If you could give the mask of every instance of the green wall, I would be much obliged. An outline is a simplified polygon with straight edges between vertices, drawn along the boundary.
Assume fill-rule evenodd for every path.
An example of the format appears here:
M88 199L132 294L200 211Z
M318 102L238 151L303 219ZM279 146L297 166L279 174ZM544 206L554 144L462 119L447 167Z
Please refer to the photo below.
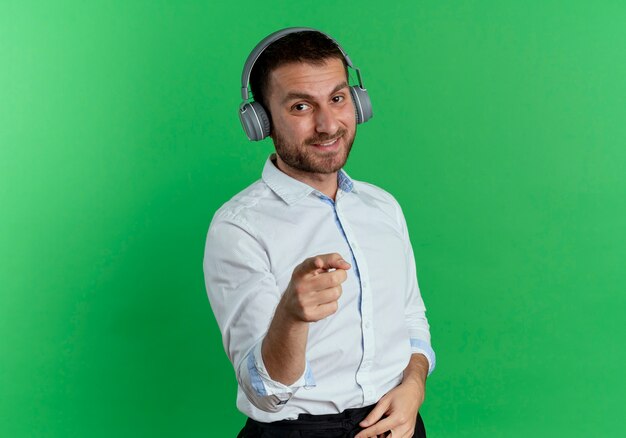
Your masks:
M392 192L403 206L409 226L438 360L422 410L430 437L622 436L626 428L625 328L626 292L626 4L620 1L489 1L307 2L75 1L39 2L0 0L0 437L235 436L245 419L235 408L236 383L203 287L202 260L206 230L217 207L259 177L272 143L248 143L236 117L241 69L246 56L259 39L278 28L297 25L315 26L336 36L361 70L373 101L375 118L360 128L347 170L354 178L372 182Z

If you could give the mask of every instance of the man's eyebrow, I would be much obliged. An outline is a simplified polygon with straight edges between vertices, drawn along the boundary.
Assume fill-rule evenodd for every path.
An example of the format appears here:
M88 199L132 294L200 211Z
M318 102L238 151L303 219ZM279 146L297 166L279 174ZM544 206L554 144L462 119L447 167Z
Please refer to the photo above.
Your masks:
M313 96L306 93L296 92L289 92L283 100L283 104L291 100L298 99L314 100ZM330 95L331 95L346 87L348 87L348 83L345 81L336 86L331 92Z

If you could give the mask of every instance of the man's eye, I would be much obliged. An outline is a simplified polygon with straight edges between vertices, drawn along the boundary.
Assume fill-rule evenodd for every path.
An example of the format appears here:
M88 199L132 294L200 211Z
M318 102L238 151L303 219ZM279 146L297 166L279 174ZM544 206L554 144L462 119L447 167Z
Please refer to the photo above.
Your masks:
M333 97L333 101L336 103L338 103L344 100L344 96L340 95Z
M308 105L303 103L300 103L295 105L291 108L297 111L303 111L308 108Z

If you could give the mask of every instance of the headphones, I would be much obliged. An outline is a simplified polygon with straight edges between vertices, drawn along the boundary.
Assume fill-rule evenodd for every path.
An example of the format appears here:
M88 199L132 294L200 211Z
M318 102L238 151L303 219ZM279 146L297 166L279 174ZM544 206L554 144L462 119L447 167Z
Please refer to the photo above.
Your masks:
M341 47L338 42L328 35L313 28L301 27L293 27L276 31L260 41L247 58L243 71L241 92L243 100L239 108L239 117L243 128L250 141L259 141L269 136L270 132L270 122L267 112L259 102L253 101L248 102L250 98L248 89L251 72L256 61L266 48L276 41L289 34L304 31L318 32L330 39L342 53L347 65L356 71L359 84L358 86L350 86L350 92L355 108L356 121L358 124L366 122L373 116L371 104L367 91L363 86L360 70L354 66L346 53Z

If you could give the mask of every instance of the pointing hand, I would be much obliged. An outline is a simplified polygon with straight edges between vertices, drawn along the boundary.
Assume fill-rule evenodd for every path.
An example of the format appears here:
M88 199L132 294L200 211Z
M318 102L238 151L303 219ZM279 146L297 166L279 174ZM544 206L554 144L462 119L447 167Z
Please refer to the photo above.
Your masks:
M316 256L306 259L294 269L291 280L283 298L285 310L290 317L297 321L306 322L314 322L323 319L336 312L338 308L338 300L342 292L341 284L347 279L347 270L352 267L338 253L330 253Z

